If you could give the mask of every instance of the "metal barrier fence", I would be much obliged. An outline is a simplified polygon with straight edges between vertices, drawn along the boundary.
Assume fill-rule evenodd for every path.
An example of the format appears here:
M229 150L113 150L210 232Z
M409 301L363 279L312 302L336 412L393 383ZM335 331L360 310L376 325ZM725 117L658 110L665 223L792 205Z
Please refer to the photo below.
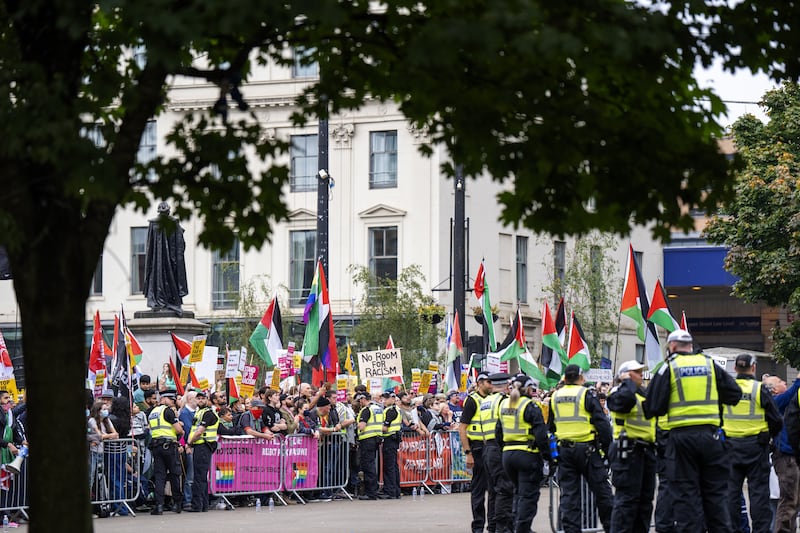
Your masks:
M433 492L429 485L430 461L430 441L429 437L416 433L402 432L401 439L398 450L398 464L400 475L400 487L412 487L416 486L423 487L433 494Z
M596 507L594 495L583 476L581 479L581 529L582 533L593 533L605 531L599 523L599 518ZM557 469L549 479L550 498L549 513L551 529L555 533L563 533L560 511L560 500L561 492L557 482Z
M103 450L102 454L90 452L90 467L89 478L92 504L100 506L100 516L106 516L110 513L135 516L134 512L129 503L137 499L140 493L141 483L141 471L140 450L134 439L124 439L108 440L103 443Z
M453 483L466 482L471 481L472 474L466 468L466 456L463 451L458 431L437 431L432 434L430 438L429 469L429 479L432 483L440 485L443 491L448 490Z
M29 505L28 494L27 490L28 486L27 458L21 463L19 474L14 474L4 469L0 475L3 485L7 486L7 491L5 488L0 491L0 513L4 513L8 511L20 511L27 520L29 518L27 512Z
M306 491L316 491L327 492L339 490L350 498L344 488L349 478L349 451L344 434L338 433L317 439L308 435L295 434L284 437L280 435L271 440L242 436L233 437L221 436L209 470L209 490L213 495L222 497L227 504L233 506L228 497L270 494L285 505L281 491L291 492L302 503L306 503L299 493Z

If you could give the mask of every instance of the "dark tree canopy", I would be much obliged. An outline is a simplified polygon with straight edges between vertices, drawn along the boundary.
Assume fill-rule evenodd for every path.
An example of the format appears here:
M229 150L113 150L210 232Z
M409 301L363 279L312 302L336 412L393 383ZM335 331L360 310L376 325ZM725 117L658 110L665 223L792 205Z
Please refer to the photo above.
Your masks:
M359 105L367 96L396 102L413 125L427 130L471 176L484 172L513 183L513 191L501 196L504 221L558 234L584 233L593 228L624 233L634 224L654 223L655 234L665 237L672 226L690 227L687 207L713 208L733 192L730 168L715 147L724 106L710 90L701 90L692 75L695 63L722 57L727 67L767 68L776 78L800 74L800 6L783 0L738 3L694 1L644 7L622 0L555 2L536 0L388 0L376 8L374 2L109 0L5 0L0 3L0 143L0 244L8 250L22 323L30 409L31 477L55 482L32 484L31 531L45 530L48 523L69 523L76 532L92 529L86 493L61 484L85 478L85 463L59 459L83 455L82 391L72 385L83 382L85 307L90 282L116 208L134 203L144 210L151 197L171 201L178 217L198 216L203 227L200 242L221 249L229 248L236 234L245 247L258 246L269 237L271 224L287 215L280 193L287 179L287 168L273 165L254 176L247 168L246 151L266 162L286 149L285 143L265 140L253 115L226 113L228 105L246 109L246 83L253 61L289 64L288 48L307 50L307 60L319 62L321 76L298 101L297 124ZM221 87L216 112L187 114L166 137L176 156L137 166L135 154L147 121L163 110L168 84L176 74L204 78ZM63 416L49 419L45 400L55 395L63 400ZM56 433L64 444L59 454L36 453ZM139 63L134 52L144 50L147 62Z
M707 238L713 242L730 247L725 263L726 269L741 278L734 284L734 294L750 302L764 302L772 306L785 306L789 312L796 315L800 313L800 88L795 83L785 83L781 88L768 92L761 101L770 120L766 125L751 115L740 118L734 125L733 130L736 146L747 165L737 178L734 198L726 204L722 214L712 219L706 231ZM800 365L800 323L796 321L789 324L784 324L773 332L775 354L796 366Z

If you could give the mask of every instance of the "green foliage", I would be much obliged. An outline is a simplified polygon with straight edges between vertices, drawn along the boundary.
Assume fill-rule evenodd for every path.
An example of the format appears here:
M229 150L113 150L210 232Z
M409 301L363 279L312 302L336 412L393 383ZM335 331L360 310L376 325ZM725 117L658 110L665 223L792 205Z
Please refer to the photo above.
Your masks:
M567 254L564 279L552 278L552 267L545 270L551 273L550 283L543 290L556 296L555 305L562 295L569 310L574 311L582 327L591 351L593 364L600 362L602 342L612 342L618 328L619 304L621 295L622 279L618 271L618 264L610 254L616 249L616 241L611 235L594 233L588 236L576 240L574 248ZM548 266L553 264L553 258L550 254Z
M724 206L724 214L713 218L704 233L709 242L726 245L730 248L725 261L725 268L741 279L734 284L734 294L749 302L764 302L771 306L785 306L790 313L800 313L800 88L795 83L785 83L779 89L767 92L761 103L771 120L765 124L752 116L744 116L734 124L733 132L736 145L746 163L746 167L737 178L735 198ZM773 331L774 354L795 366L800 364L800 328L793 322L787 327Z
M411 368L427 369L429 361L436 360L440 342L444 332L419 312L420 307L433 306L434 300L423 291L424 276L418 265L412 265L403 269L399 274L397 280L377 280L367 267L351 265L349 269L355 285L361 288L362 296L357 306L360 318L352 334L358 351L382 350L391 334L396 347L402 350L405 383L410 384Z

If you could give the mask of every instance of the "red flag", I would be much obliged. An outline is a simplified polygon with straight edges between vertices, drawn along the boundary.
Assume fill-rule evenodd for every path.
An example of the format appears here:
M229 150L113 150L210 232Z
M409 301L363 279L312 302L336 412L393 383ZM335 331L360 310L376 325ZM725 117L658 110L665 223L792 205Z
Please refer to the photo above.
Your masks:
M169 357L169 364L171 375L172 373L173 380L176 386L176 391L180 396L184 395L184 389L183 385L180 380L180 374L178 370L172 357Z
M387 341L386 348L384 348L388 350L396 348L395 347L391 333Z
M14 377L13 365L4 339L0 331L0 364L3 368L0 368L0 379L10 379Z
M189 370L189 375L190 381L192 388L200 390L200 384L194 372L194 369L190 367Z
M685 311L682 311L681 321L680 324L680 328L688 332L688 326L687 319L685 313Z
M91 373L95 373L99 370L105 370L106 367L104 349L105 344L103 340L101 322L100 323L99 311L96 311L94 319L94 328L89 361L89 370Z
M182 364L188 364L189 355L191 354L191 350L192 342L177 337L174 333L170 333L175 347L178 354L180 358Z

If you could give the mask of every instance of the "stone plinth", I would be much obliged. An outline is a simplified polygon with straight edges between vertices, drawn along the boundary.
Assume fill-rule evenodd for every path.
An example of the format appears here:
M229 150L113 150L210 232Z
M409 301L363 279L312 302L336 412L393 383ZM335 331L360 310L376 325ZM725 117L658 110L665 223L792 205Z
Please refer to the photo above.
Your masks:
M143 350L143 355L140 370L155 380L161 372L163 366L176 351L169 332L189 341L196 335L209 334L211 326L194 318L194 313L185 311L181 318L171 311L137 311L132 320L127 321L127 325L133 333Z

